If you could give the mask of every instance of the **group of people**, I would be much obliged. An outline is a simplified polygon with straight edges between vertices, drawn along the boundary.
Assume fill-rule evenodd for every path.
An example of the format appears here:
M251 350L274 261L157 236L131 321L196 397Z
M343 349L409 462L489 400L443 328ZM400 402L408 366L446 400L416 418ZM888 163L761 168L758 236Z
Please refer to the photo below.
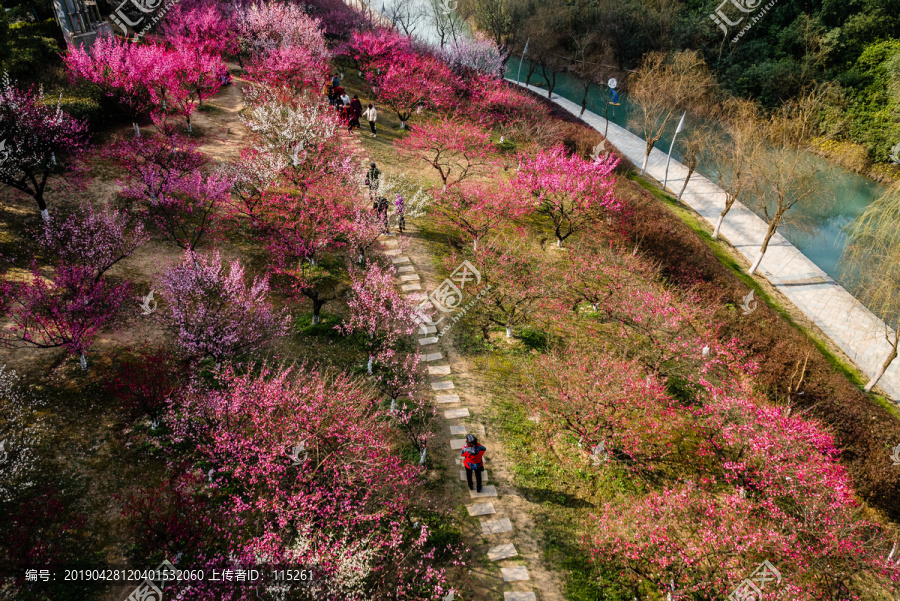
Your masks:
M341 120L350 132L355 127L360 128L360 117L365 117L369 123L372 137L377 137L376 125L377 119L377 110L373 103L369 103L365 111L363 111L362 104L357 94L351 98L340 84L339 74L334 74L330 82L326 82L321 93L328 98L329 104L339 112Z
M372 162L369 169L366 174L365 184L370 188L370 198L373 203L372 207L379 221L382 225L382 230L385 234L390 233L388 210L389 204L386 197L378 195L379 182L381 173L374 162ZM397 217L398 232L403 233L405 226L405 202L402 195L398 194L395 203L395 213Z

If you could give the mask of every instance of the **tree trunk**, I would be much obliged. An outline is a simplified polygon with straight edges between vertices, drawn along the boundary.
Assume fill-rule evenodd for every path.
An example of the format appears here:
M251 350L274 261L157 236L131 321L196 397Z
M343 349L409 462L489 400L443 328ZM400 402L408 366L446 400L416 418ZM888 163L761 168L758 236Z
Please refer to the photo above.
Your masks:
M394 412L396 409L396 399L394 398L392 398L390 409L390 412Z
M513 334L512 333L512 329L510 326L506 326L506 336L507 338L511 338Z
M40 212L42 218L45 223L49 222L50 220L49 213L47 209L43 207Z
M188 115L186 119L187 119L187 130L189 134L192 133L192 127L190 115Z
M646 171L646 169L648 162L650 151L648 150L644 156L640 173L640 175L644 175Z
M400 123L400 129L406 129L406 122L405 120L401 120Z
M422 452L420 458L419 465L423 465L425 461L427 447L422 449Z
M136 121L132 123L134 124L133 125L135 137L140 137L140 131L138 123Z
M325 303L325 301L313 300L313 318L312 322L314 326L315 325L320 323L320 314L321 310Z
M478 248L478 238L476 237L474 237L473 244L473 251L477 252Z
M726 208L720 215L715 227L712 237L714 239L718 239L719 233L725 217L727 210Z
M371 354L368 359L367 368L367 372L370 376L373 372L373 369L372 371L374 358Z
M557 236L557 246L558 248L562 248L563 239L561 237Z
M82 354L80 354L80 363L82 371L87 369L87 361L85 356L82 352Z
M777 230L777 221L773 221L770 225L768 229L759 254L748 272L748 275L754 275L760 264L764 256L771 238Z
M680 201L690 179L694 171L694 167L689 167L688 173L684 183L677 197L677 200Z
M894 342L888 356L876 373L865 386L865 392L870 392L882 377L890 365L898 355L898 341L900 341L900 332L895 332L894 337Z

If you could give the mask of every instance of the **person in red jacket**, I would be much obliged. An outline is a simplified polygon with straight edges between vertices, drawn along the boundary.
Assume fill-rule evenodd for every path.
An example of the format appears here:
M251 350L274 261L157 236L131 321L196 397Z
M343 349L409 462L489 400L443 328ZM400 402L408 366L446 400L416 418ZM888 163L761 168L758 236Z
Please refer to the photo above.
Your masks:
M481 492L482 486L483 456L487 449L478 443L477 439L474 435L470 434L466 436L466 446L462 448L461 453L463 460L463 464L465 468L467 481L469 489L473 490L472 473L475 472L476 488L476 492Z

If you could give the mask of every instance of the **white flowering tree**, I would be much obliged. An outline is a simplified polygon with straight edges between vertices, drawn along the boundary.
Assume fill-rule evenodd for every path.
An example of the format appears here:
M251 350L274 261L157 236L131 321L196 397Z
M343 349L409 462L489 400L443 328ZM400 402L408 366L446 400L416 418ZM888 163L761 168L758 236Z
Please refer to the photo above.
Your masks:
M259 138L259 150L265 153L284 156L289 164L297 167L306 161L310 153L319 150L334 137L339 124L335 112L321 100L301 98L289 103L271 99L264 100L252 106L242 118L243 123Z

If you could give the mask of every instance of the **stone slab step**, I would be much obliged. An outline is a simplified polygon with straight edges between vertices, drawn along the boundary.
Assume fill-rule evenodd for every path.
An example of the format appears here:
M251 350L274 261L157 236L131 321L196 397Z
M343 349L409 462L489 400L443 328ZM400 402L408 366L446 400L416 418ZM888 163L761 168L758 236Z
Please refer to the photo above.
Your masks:
M423 356L423 360L427 362L430 362L442 359L443 357L442 353L438 352L436 353L430 353Z
M405 292L413 291L422 289L420 284L418 283L412 283L410 284L406 284L401 286L401 290Z
M436 382L431 382L431 386L432 390L451 390L455 388L454 383L449 381L440 381Z
M395 256L400 254L400 249L394 248L396 249L392 249L384 251L384 254L388 256Z
M473 490L469 490L470 497L475 498L482 498L497 497L498 495L497 491L495 486L491 485L483 485L480 493Z
M513 531L513 527L509 518L502 518L498 520L485 520L480 522L483 534L496 534Z
M392 263L397 264L411 263L410 262L410 260L408 256L397 256L392 259Z
M458 450L462 449L465 445L465 439L451 439L450 442L450 448L454 450Z
M528 592L523 592L504 592L504 601L537 601L535 593L530 591Z
M453 425L449 427L450 435L467 435L467 427L464 425Z
M456 403L461 401L458 395L453 394L451 395L436 395L436 401L438 404L449 403Z
M424 325L420 325L419 330L420 334L436 333L437 330L435 326Z
M446 419L454 419L458 418L469 417L471 412L466 408L461 408L459 409L454 409L443 412Z
M442 366L435 366L431 365L427 367L429 375L449 375L452 373L450 365Z
M403 265L396 269L400 273L406 273L415 272L415 267L411 265Z
M419 340L419 344L423 346L437 343L439 339L436 337L428 337L424 338L420 338Z
M492 502L484 502L467 506L467 510L470 516L490 515L496 513Z
M518 556L518 552L512 543L505 543L488 549L487 554L489 561L498 561Z
M408 274L402 275L399 277L400 281L411 282L416 281L416 282L420 280L420 278L418 274L412 273L414 274Z
M524 566L513 566L515 567L501 568L501 572L504 582L512 582L530 580L530 577L527 568Z

